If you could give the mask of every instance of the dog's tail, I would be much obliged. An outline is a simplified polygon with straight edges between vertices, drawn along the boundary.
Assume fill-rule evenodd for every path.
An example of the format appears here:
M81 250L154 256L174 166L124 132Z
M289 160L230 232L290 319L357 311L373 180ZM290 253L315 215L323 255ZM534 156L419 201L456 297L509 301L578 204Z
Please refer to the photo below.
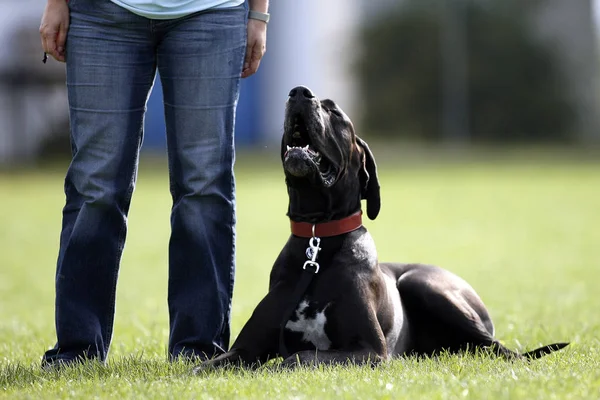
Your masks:
M505 347L503 344L496 340L493 340L492 344L490 347L493 352L498 355L512 360L518 359L525 360L531 360L540 358L546 355L559 350L570 344L561 342L547 345L524 353L518 353Z
M529 360L533 359L537 359L542 357L553 352L560 350L569 345L569 342L558 342L560 343L549 344L527 352L521 354L521 356Z

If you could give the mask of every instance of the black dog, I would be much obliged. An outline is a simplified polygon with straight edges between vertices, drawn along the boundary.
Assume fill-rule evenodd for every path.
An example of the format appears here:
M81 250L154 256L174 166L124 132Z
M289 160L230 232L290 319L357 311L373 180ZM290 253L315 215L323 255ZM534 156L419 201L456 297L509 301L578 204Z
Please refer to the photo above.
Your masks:
M242 330L230 351L200 365L194 371L227 365L257 366L272 358L284 356L284 365L327 363L376 363L391 357L411 354L429 356L445 351L454 352L486 349L509 358L536 358L564 347L567 343L549 345L524 354L513 352L494 339L493 323L483 303L471 286L458 276L435 266L412 264L378 263L374 241L361 222L361 199L366 199L368 218L375 219L380 211L380 191L375 161L367 144L355 134L352 122L332 100L319 101L307 87L296 87L290 93L286 108L281 154L289 197L288 215L291 221L292 234L275 262L271 273L269 291Z

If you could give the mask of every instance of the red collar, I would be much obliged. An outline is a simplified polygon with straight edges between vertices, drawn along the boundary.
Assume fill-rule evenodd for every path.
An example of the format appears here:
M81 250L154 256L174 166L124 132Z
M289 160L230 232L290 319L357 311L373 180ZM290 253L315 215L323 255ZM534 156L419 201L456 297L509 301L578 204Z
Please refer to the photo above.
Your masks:
M362 211L358 211L358 212L342 219L321 223L314 224L306 222L299 222L291 221L291 230L293 235L301 237L310 238L314 236L319 237L327 237L336 236L356 230L362 226Z

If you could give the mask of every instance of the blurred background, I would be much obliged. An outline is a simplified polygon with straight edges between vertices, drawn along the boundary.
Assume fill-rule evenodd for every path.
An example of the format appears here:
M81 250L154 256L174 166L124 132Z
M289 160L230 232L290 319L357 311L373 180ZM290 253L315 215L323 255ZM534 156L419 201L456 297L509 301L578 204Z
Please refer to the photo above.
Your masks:
M591 146L600 143L598 39L598 19L600 2L595 0L406 0L402 1L384 0L272 1L267 54L258 73L243 81L236 130L238 148L251 150L277 143L281 133L283 106L290 88L300 83L309 86L320 96L335 99L355 122L361 135L373 140L390 138L434 144L481 144L498 145L532 143ZM0 166L34 165L46 157L69 156L68 123L64 65L52 60L43 65L38 29L45 2L37 0L1 0L0 5L0 117ZM143 151L164 154L165 140L161 82L157 80L148 104Z

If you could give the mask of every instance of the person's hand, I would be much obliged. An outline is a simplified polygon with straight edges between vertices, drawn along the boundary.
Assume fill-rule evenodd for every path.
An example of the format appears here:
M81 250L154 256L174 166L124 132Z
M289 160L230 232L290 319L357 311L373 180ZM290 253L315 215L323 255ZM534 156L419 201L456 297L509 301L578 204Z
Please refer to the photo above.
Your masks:
M50 55L58 61L65 62L65 46L69 22L69 9L66 0L48 0L42 18L39 31L44 52Z
M262 58L266 51L266 38L267 24L266 22L254 19L248 19L247 28L247 46L241 78L246 78L254 74L258 69Z

